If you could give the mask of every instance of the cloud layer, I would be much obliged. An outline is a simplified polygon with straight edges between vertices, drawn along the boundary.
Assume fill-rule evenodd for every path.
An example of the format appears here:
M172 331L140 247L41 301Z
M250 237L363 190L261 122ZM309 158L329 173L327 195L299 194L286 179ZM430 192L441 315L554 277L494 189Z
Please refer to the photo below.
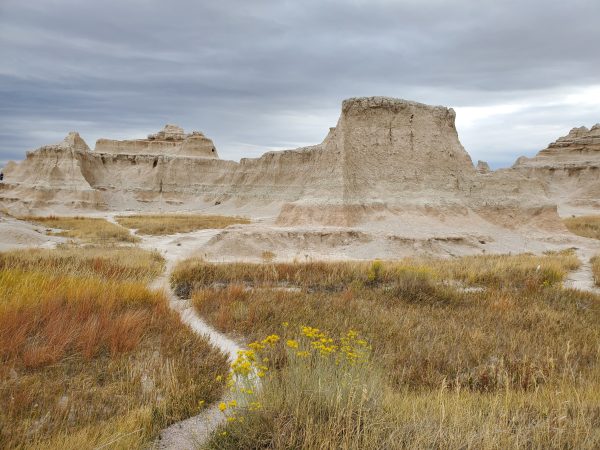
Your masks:
M60 140L70 130L78 130L91 146L98 137L125 138L142 137L168 122L203 131L214 140L223 159L257 156L270 149L288 148L320 142L339 115L340 101L351 96L384 95L455 107L460 138L474 160L487 159L495 166L509 165L520 154L532 154L574 126L600 123L600 60L596 48L600 38L600 2L593 0L552 1L440 0L345 0L259 1L223 0L217 2L140 0L88 2L77 0L2 0L0 10L0 160L23 158L24 151Z

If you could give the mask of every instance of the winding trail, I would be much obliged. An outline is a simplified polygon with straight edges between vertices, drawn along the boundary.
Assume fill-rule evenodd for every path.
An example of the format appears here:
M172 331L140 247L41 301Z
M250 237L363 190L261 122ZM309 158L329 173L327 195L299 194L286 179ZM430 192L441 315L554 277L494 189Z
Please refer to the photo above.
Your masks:
M590 260L597 253L591 250L578 248L576 252L581 264L579 268L569 274L563 284L564 287L574 289L600 294L600 288L595 285L592 267Z
M179 299L172 290L169 281L170 274L178 261L189 256L198 248L221 230L202 230L197 232L165 236L146 236L138 235L142 240L140 247L150 250L158 250L164 257L166 262L165 272L150 285L152 289L164 291L169 300L170 307L179 313L183 322L189 325L193 331L208 339L212 344L226 354L231 361L236 357L238 352L241 348L238 344L206 323L197 313L188 300ZM157 449L190 450L195 449L206 443L212 432L225 421L225 417L218 407L217 401L213 405L204 410L200 414L176 423L161 431L160 436L153 448Z

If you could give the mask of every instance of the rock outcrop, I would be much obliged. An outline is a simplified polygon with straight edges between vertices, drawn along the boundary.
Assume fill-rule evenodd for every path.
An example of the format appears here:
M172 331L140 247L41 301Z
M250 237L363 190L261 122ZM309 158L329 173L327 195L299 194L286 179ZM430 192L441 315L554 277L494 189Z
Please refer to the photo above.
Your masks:
M100 153L125 154L165 155L195 157L210 158L218 158L217 151L212 140L203 135L201 132L195 131L189 134L185 134L183 129L175 125L171 125L167 124L164 129L155 134L150 134L147 139L127 140L122 141L105 139L99 139L96 143L95 152Z
M543 158L550 157L568 160L589 160L589 158L597 158L600 153L600 123L595 125L589 130L585 127L573 128L567 136L561 137L549 145L547 149L541 150L535 159L542 160Z
M541 151L533 158L520 157L513 166L513 170L524 175L528 178L543 181L546 185L549 198L556 203L563 214L592 212L600 208L600 124L596 124L590 130L585 127L574 128L565 136L560 138Z
M491 169L489 165L486 161L479 160L476 167L477 172L481 174L486 174L491 172Z
M1 185L0 197L4 205L10 209L14 207L21 211L29 211L37 209L67 208L75 210L82 209L105 209L109 207L104 203L102 193L91 186L82 168L91 153L90 149L77 132L70 132L63 141L57 144L44 146L33 152L27 152L25 160L19 164L11 163L7 164L4 169L4 181Z

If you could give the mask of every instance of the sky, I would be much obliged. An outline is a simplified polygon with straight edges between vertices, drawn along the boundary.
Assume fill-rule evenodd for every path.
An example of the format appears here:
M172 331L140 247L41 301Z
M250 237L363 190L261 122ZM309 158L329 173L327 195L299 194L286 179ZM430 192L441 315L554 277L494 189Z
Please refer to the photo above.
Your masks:
M531 156L574 127L600 123L600 0L295 0L166 0L0 0L0 162L23 158L26 151L61 140L70 131L78 131L91 148L99 137L118 139L142 138L169 123L175 123L189 130L200 130L213 139L222 159L254 158L268 151L320 143L337 120L343 98L382 95L455 108L459 137L474 161L486 160L494 167L510 166L519 155Z

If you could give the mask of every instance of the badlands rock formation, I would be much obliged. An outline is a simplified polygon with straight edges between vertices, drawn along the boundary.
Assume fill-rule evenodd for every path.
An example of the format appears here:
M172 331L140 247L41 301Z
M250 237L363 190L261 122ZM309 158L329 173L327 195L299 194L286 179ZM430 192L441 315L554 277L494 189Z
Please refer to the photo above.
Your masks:
M479 160L476 167L477 172L481 174L485 174L491 172L491 170L489 165L487 162Z
M96 143L95 152L100 153L125 154L141 154L156 155L167 154L172 155L211 158L219 158L215 147L212 141L206 137L200 132L194 131L190 134L185 134L183 129L175 125L168 124L162 130L155 134L150 134L147 139L129 140L120 141L104 139L99 139Z
M546 183L548 195L552 201L558 204L561 214L576 214L597 211L600 206L600 123L589 129L585 127L573 128L568 135L560 138L541 151L533 158L520 157L512 168L530 178L542 180Z
M83 209L121 211L197 210L228 214L242 214L260 220L259 224L224 231L210 241L206 251L221 255L260 254L263 249L294 256L304 253L327 257L329 249L345 257L395 257L415 251L442 253L493 251L520 251L546 247L539 243L565 231L557 215L555 198L536 162L529 166L523 160L513 169L491 172L483 162L476 168L458 140L453 109L382 97L345 99L338 122L320 145L266 154L256 159L243 159L239 162L219 160L213 142L199 133L185 134L181 128L171 125L147 139L123 141L99 140L92 152L76 133L71 133L63 143L29 152L25 161L6 167L0 198L3 206L17 213L73 213ZM568 152L576 152L575 147L595 145L594 130L572 135L569 141L586 143L567 145Z
M44 208L52 208L56 203L55 199L60 199L58 206L68 206L74 209L105 208L101 193L89 184L82 169L82 159L91 152L84 140L75 132L70 132L64 140L58 144L44 146L33 152L27 152L25 160L19 164L9 163L4 169L5 180L0 193L4 205L10 210L17 212L29 212L37 207Z

